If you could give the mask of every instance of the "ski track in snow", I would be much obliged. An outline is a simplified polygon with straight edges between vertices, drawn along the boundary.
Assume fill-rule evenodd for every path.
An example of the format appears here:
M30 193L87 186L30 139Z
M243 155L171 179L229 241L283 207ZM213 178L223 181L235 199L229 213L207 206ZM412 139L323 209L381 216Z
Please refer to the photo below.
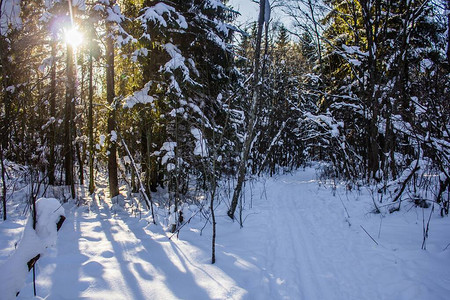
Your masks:
M270 222L270 242L268 246L269 252L266 259L268 266L272 271L272 275L275 279L271 287L270 299L335 299L337 290L339 296L344 294L336 280L337 273L327 256L329 252L323 250L332 246L332 242L325 239L330 235L325 233L333 228L326 228L334 222L324 223L325 219L320 216L331 216L326 212L317 209L323 199L315 193L316 186L307 180L298 180L294 182L287 181L277 182L277 185L282 184L284 188L278 189L273 186L266 187L270 191L267 198L277 201L269 201L271 207L268 210ZM326 205L321 209L327 209Z
M211 226L207 226L200 235L205 220L194 220L181 231L179 239L167 239L171 235L159 227L111 208L111 204L101 192L85 207L66 206L67 219L58 235L57 245L37 262L37 295L47 299L291 299L446 299L450 293L450 249L442 250L450 240L448 218L433 217L427 251L420 251L422 223L421 210L414 208L418 213L406 212L380 219L379 215L368 214L370 203L366 195L351 194L347 200L343 187L337 189L335 198L331 190L317 184L313 171L303 172L261 180L248 186L244 199L247 209L243 211L244 228L226 218L226 205L222 204L217 216L218 221L216 253L217 261L216 265L210 265ZM0 234L5 235L0 248L0 259L13 249L13 238L17 238L17 223L6 223ZM18 299L33 299L30 275ZM381 245L376 246L359 225L364 226ZM351 218L346 218L344 204L348 209Z

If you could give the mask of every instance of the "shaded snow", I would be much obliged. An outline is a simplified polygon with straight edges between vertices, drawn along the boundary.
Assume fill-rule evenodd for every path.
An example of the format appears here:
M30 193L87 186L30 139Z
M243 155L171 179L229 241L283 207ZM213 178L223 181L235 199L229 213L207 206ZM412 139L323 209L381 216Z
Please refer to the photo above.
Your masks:
M33 229L33 220L30 215L24 229L23 234L15 250L4 262L0 262L0 283L1 299L14 299L17 291L20 291L26 280L28 272L27 262L39 254L45 254L47 248L56 245L57 231L56 225L62 215L64 217L64 210L58 200L53 198L41 198L36 201L36 229Z

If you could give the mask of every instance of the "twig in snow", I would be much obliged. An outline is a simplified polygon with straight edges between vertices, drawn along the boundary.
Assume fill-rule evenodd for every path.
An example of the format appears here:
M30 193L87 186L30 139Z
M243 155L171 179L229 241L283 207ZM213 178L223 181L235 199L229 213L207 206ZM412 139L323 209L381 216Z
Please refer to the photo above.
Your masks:
M176 233L178 238L179 231L184 227L184 226L190 222L192 218L196 216L198 213L199 212L201 211L203 207L201 208L194 213L196 214L194 214L185 222L174 231L172 235L168 238L170 240Z
M346 207L339 193L338 192L338 196L340 200L342 205L343 205L345 212L347 216L345 219L346 222L348 223L349 227L352 225L350 221L349 222L350 216Z
M443 251L448 250L446 249L450 246L450 242L443 250Z
M347 216L347 218L350 218L349 212L348 211L339 193L338 192L338 196L343 206Z
M376 245L379 245L375 239L368 233L362 225L359 226L364 230L364 231L372 240Z
M423 237L422 250L426 250L426 239L428 238L428 234L431 217L434 210L434 204L433 204L429 217L425 228L424 219L423 220ZM422 209L423 213L423 218L424 216L424 209Z
M381 234L382 220L383 216L381 214L380 217L380 225L379 228L378 237L379 239Z

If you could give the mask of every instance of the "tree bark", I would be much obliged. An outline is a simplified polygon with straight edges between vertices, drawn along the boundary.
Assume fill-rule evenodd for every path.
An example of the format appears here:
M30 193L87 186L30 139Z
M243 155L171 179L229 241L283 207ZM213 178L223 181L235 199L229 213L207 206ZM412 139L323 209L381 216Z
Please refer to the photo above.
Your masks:
M110 108L108 115L107 128L109 137L108 152L109 150L108 159L108 166L109 186L110 198L117 196L119 193L118 181L117 160L116 156L117 148L116 140L111 139L112 135L110 134L115 131L116 125L116 110L114 100L115 96L114 79L114 41L111 35L111 28L109 23L107 26L107 31L108 35L106 41L106 66L107 102Z

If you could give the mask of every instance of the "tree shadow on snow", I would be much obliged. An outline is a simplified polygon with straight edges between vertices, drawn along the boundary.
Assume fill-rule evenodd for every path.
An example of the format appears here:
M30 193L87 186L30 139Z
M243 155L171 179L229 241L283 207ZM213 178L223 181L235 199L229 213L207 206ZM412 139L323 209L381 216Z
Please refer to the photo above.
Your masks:
M137 256L142 262L134 264L135 269L141 278L147 280L154 280L154 276L145 270L144 263L152 266L159 274L165 277L164 283L168 289L172 292L175 297L182 299L209 299L211 298L201 286L196 282L194 274L190 270L178 252L177 257L170 258L160 242L154 240L145 232L143 228L138 225L130 228L128 223L124 222L128 228L129 233L133 234L144 248L143 250L137 252ZM121 263L121 268L126 274L125 278L131 285L133 289L140 290L138 279L133 276L129 269ZM107 235L113 245L116 256L120 257L123 250L119 244L114 240L112 235ZM148 293L146 298L144 294L135 295L134 299L149 299ZM183 268L181 269L174 264L174 259L178 259L181 263ZM166 242L174 245L170 240ZM108 231L106 227L104 232ZM153 295L159 295L157 293Z
M48 264L55 264L55 268L52 273L50 294L45 298L49 300L55 299L75 299L80 298L82 292L89 288L89 283L80 281L80 271L84 263L88 260L87 256L80 253L80 246L79 242L84 238L81 235L81 222L82 216L80 216L81 212L74 207L74 211L66 212L67 219L58 234L57 245L57 257L43 257L42 264L46 259ZM38 296L40 289L38 286ZM39 275L36 276L39 280Z

